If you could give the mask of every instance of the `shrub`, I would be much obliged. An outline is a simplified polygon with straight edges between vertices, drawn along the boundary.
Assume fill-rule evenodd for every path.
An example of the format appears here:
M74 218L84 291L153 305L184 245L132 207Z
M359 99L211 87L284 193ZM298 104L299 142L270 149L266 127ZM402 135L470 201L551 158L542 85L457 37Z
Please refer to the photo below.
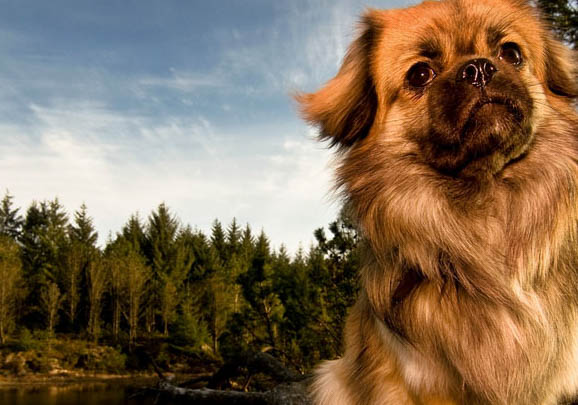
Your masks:
M126 355L114 348L110 347L93 347L91 348L87 348L84 353L79 356L79 360L77 366L94 371L114 373L120 373L126 370Z
M20 330L18 335L17 340L13 347L14 351L23 351L21 352L38 349L42 346L40 342L36 340L30 330L24 328Z
M180 314L172 328L170 336L170 342L177 346L187 347L195 351L201 351L201 347L210 340L208 329L206 323L200 319L187 312Z

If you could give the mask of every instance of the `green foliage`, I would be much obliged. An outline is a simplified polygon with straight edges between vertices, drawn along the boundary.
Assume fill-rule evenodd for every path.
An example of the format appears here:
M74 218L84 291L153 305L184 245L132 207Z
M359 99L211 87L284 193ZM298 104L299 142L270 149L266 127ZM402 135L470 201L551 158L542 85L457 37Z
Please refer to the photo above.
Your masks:
M14 346L13 346L15 351L25 351L32 350L36 349L40 347L40 342L35 338L30 330L26 328L22 328L19 333L16 339Z
M27 281L27 290L28 294L25 300L27 304L24 310L24 321L27 326L36 329L43 327L46 323L46 309L44 305L42 292L46 290L49 282L53 282L61 290L65 269L65 254L68 244L68 217L57 198L51 201L33 202L27 211L24 221L20 241L22 252L22 260L24 277Z
M10 237L16 240L20 235L23 222L22 217L18 214L19 208L13 208L13 203L12 201L13 197L7 190L6 193L0 204L0 235Z
M12 347L12 353L5 357L13 359L6 366L18 369L20 373L24 372L45 373L61 369L73 370L78 369L87 370L95 372L118 373L125 372L127 357L118 347L100 346L81 340L59 340L46 336L34 336L29 332L23 332L21 336L25 339L18 345Z
M208 328L204 321L190 312L184 312L179 314L171 329L170 342L175 345L181 347L185 347L196 353L201 350L203 345L208 343L210 339Z
M89 247L95 247L98 239L98 233L94 230L93 221L88 215L87 210L87 206L83 203L78 211L75 212L74 217L74 224L70 226L68 235L71 241L77 243L82 246Z
M550 22L553 29L560 38L568 43L575 49L578 47L578 2L575 0L536 0L537 5L543 12L545 16Z
M97 372L120 373L126 369L127 356L118 349L111 347L95 347L84 352L84 360L83 368L89 370Z
M75 212L72 225L57 199L32 204L27 211L18 235L18 245L11 239L22 261L23 283L28 295L19 305L14 322L20 331L20 336L12 336L12 350L37 353L27 367L15 356L14 367L44 370L57 360L61 366L113 372L130 367L147 367L143 347L167 367L174 362L176 353L192 355L199 361L210 359L231 359L252 351L266 350L305 373L321 359L339 356L341 349L341 330L348 310L356 297L359 260L358 237L352 222L344 212L325 229L315 230L316 243L307 251L301 249L291 256L284 247L273 249L265 232L254 235L250 225L240 227L235 218L227 227L215 219L209 236L182 224L165 204L160 204L144 224L137 215L132 215L116 236L110 237L102 250L96 246L97 234L84 204ZM62 336L105 342L115 347L75 343L60 344ZM7 195L2 211L18 218ZM117 347L123 347L130 357L125 356ZM39 338L38 331L44 331L44 337Z
M7 336L14 328L18 309L21 299L23 291L22 286L23 282L22 277L22 266L20 258L20 249L16 241L9 236L4 235L0 235L0 343L4 344Z

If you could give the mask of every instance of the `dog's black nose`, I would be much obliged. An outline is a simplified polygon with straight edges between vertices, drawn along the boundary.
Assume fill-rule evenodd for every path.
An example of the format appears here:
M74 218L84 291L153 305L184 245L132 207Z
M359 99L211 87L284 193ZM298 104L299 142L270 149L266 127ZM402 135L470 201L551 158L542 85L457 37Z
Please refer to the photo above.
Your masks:
M498 70L490 60L483 58L480 59L473 59L468 61L458 70L456 78L457 81L464 81L476 87L483 87L489 83L492 77Z

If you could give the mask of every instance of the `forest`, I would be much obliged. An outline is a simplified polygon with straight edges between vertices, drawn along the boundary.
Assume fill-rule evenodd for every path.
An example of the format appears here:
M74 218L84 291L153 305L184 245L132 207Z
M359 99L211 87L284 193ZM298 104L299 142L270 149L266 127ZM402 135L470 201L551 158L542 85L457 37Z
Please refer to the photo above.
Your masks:
M183 223L162 203L144 219L135 214L101 248L97 244L98 236L85 204L69 217L58 199L34 202L24 211L13 204L13 197L7 191L0 204L0 340L4 360L0 368L16 373L51 371L60 360L58 367L93 369L121 372L151 368L142 351L162 368L171 369L173 363L183 358L217 366L250 352L266 352L301 373L307 373L320 359L335 358L341 351L341 330L345 316L355 297L357 286L358 248L357 235L350 221L342 214L325 229L314 230L315 242L307 251L301 249L291 256L284 247L273 250L264 231L255 234L248 224L242 226L234 220L226 226L215 220L209 235ZM15 365L8 353L34 350L34 356ZM107 351L96 365L94 348Z

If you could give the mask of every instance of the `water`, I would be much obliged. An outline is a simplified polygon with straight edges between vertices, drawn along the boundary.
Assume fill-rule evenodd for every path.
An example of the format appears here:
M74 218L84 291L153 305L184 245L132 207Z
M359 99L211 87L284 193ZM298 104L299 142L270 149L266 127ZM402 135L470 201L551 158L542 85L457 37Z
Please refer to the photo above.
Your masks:
M154 396L149 395L145 397L141 396L130 398L140 389L123 384L98 383L83 383L79 384L53 385L30 387L4 388L0 390L0 405L154 405ZM142 384L136 387L142 387Z

